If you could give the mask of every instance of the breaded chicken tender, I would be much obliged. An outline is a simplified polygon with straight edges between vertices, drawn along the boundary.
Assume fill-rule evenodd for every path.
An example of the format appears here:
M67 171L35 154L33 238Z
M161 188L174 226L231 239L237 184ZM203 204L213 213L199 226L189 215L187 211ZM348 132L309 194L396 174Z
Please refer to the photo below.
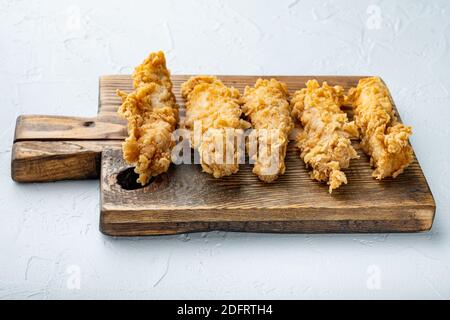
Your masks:
M166 67L166 61L163 52L151 53L143 63L134 70L133 77L135 90L128 94L118 90L117 94L122 98L122 104L118 111L119 115L128 120L128 136L122 146L124 158L127 163L135 166L135 171L140 177L136 180L143 185L147 184L150 178L167 171L171 162L171 151L175 144L172 138L172 133L175 129L178 121L178 107L172 89L172 84L170 80L170 74Z
M297 145L301 152L301 157L307 166L312 168L311 177L316 180L327 182L330 193L337 188L343 183L347 184L347 179L345 173L341 170L349 167L350 160L358 158L357 152L352 146L350 138L358 135L357 127L354 122L349 122L346 114L340 108L344 100L344 91L342 87L338 86L329 86L325 81L321 87L316 80L311 80L306 83L306 88L296 91L291 101L293 107L292 114L295 117L301 122L303 129L298 135L296 139Z
M252 155L254 163L253 173L257 175L261 181L270 183L274 181L285 172L285 164L284 160L286 153L287 145L289 141L288 136L290 132L294 127L291 115L291 108L287 99L289 95L285 84L274 79L268 80L258 79L254 87L246 86L243 98L243 110L245 114L250 120L257 140L258 152Z
M236 173L239 168L239 161L241 154L237 141L242 134L244 129L249 127L249 123L241 119L240 95L238 90L234 88L225 86L220 80L212 76L196 76L191 78L182 85L182 96L186 103L186 111L185 126L193 132L193 138L191 142L192 147L198 149L201 161L201 165L204 171L211 174L216 178L218 178ZM201 135L197 138L197 131Z
M409 137L412 133L411 127L405 126L398 121L393 108L393 104L387 88L380 78L376 77L372 77L359 80L358 86L349 90L348 102L353 105L355 121L362 135L361 145L365 153L371 157L370 163L375 169L371 175L377 179L382 179L386 177L397 177L410 164L413 159L413 155L412 148L408 141Z

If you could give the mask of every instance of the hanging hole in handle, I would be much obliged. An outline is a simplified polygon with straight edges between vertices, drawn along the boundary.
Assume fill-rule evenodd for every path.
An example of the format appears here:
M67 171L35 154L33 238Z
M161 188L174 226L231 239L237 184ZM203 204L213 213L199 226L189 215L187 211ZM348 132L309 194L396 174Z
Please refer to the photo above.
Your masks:
M134 167L130 167L130 168L125 169L118 174L117 177L117 182L123 189L128 190L135 190L143 188L147 186L153 182L154 181L154 177L151 178L148 183L144 186L137 182L137 180L139 176L134 171Z
M95 126L95 122L93 121L85 121L83 124L84 127L93 127Z

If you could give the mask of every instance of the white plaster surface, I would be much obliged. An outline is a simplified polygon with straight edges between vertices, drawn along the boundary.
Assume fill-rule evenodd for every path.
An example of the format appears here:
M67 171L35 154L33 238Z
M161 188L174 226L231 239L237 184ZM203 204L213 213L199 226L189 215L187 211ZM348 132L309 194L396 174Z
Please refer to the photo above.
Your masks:
M450 132L450 1L311 1L301 0L279 1L109 1L0 0L0 299L107 298L409 298L450 298L450 151L448 139ZM19 114L43 114L93 116L97 110L98 76L105 74L129 73L151 50L163 49L167 53L169 66L173 73L252 74L284 74L288 75L321 74L375 74L383 77L391 89L404 122L414 126L414 134L411 140L437 202L436 218L432 232L417 234L327 235L279 235L218 232L160 237L116 239L104 236L98 231L99 211L99 189L97 180L38 184L16 184L10 178L10 160L15 120Z

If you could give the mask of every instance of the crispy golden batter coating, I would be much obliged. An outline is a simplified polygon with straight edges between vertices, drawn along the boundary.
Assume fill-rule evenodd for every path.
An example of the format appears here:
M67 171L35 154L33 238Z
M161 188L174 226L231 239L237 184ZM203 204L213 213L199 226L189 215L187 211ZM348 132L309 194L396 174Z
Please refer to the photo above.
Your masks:
M289 141L288 136L294 125L291 115L291 108L287 99L289 95L285 84L274 79L268 80L258 79L254 87L246 87L243 98L243 110L245 114L250 120L257 138L258 153L251 156L255 162L253 171L262 181L270 183L274 181L285 172L285 164L284 160L286 153L287 145Z
M411 127L407 127L399 123L393 109L393 103L390 97L388 90L380 78L376 77L360 79L357 87L353 88L349 91L348 102L352 104L354 108L354 115L355 121L362 135L361 145L365 153L371 156L371 165L376 168L371 175L377 179L382 179L390 176L395 177L404 171L413 159L412 148L408 141L412 131Z
M144 185L153 177L167 171L171 162L171 151L175 144L171 135L175 129L178 119L178 108L172 90L172 84L170 80L170 74L166 67L165 55L161 52L151 53L144 63L136 68L133 77L135 90L129 94L120 91L116 92L122 99L122 104L117 113L128 120L128 136L122 146L125 162L135 166L135 172L140 175L137 181Z
M242 129L249 127L248 123L240 118L242 113L239 103L240 97L238 90L234 88L230 88L224 85L220 80L215 77L209 76L197 76L191 78L182 85L182 96L186 103L186 115L185 124L186 128L192 130L194 133L191 143L194 148L198 148L201 159L201 164L204 171L211 174L216 178L218 178L236 173L239 168L239 159L241 155L238 147L236 144L236 136L242 135ZM200 130L201 137L197 137L195 130Z
M329 186L329 192L337 188L343 183L347 184L347 179L345 173L341 170L349 167L350 160L359 157L351 144L350 137L356 137L358 134L357 128L354 122L349 122L346 115L340 108L344 100L344 91L342 87L338 86L329 86L325 81L321 87L316 80L311 80L306 83L306 88L296 91L292 99L291 103L293 107L292 115L300 120L303 127L303 131L299 133L296 139L301 152L301 157L307 166L312 168L311 177L319 181L325 181Z
M166 66L166 61L164 53L162 51L158 51L150 54L144 61L142 64L136 67L132 76L134 81L133 80L134 89L144 85L151 83L156 83L162 85L166 87L168 91L172 92L172 83L170 79L170 73Z

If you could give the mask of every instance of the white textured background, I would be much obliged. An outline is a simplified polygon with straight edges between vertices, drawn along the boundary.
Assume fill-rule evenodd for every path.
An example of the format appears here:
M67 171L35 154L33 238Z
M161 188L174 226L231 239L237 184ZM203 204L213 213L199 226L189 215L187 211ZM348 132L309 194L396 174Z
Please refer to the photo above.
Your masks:
M450 153L448 140L450 132L450 1L244 1L74 1L50 1L0 0L0 285L0 298L392 298L450 298ZM391 90L404 122L415 127L412 142L436 200L438 209L432 232L417 234L339 235L267 235L218 232L164 237L116 239L104 236L98 231L99 209L98 181L63 182L42 184L16 184L10 178L10 155L15 119L20 114L45 114L93 116L97 109L98 77L103 74L128 73L152 50L165 49L172 73L253 74L376 74L384 78ZM70 279L80 271L80 289L72 289Z

